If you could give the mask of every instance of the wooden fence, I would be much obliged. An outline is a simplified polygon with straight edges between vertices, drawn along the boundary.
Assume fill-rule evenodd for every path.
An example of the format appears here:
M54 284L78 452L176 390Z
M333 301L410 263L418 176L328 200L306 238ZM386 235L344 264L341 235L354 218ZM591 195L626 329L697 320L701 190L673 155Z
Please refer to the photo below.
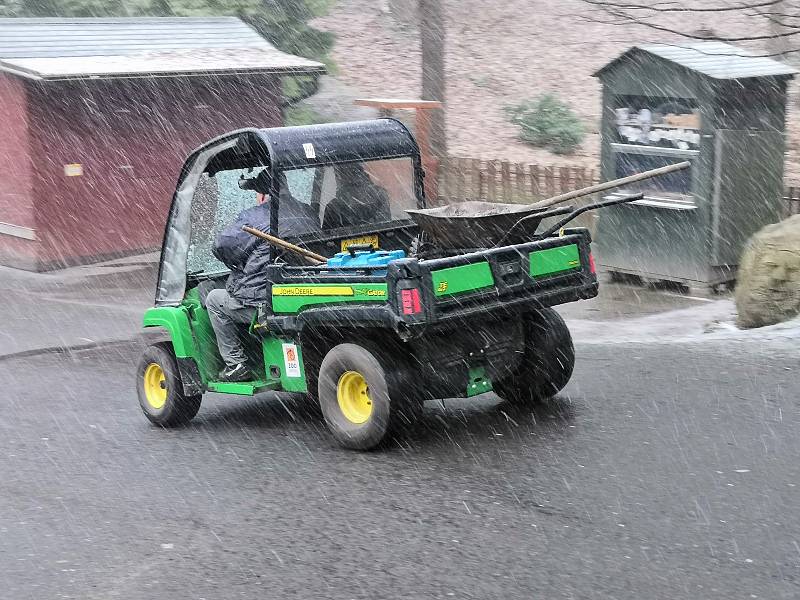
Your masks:
M513 163L506 161L486 161L464 158L448 158L439 165L438 197L451 201L469 199L502 202L530 202L591 185L596 182L596 170L579 167L560 167Z
M448 158L440 163L437 195L442 203L463 200L481 200L493 202L528 203L592 185L599 182L597 170L571 166L546 166L465 158ZM800 214L800 185L786 187L784 191L785 216Z

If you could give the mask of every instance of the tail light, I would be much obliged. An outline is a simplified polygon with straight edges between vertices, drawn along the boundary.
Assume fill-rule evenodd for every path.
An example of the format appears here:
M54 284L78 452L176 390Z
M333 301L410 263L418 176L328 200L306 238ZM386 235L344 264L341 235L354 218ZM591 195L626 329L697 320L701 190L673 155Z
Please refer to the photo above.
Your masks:
M418 288L413 288L411 289L405 289L401 290L401 297L402 311L404 315L413 315L422 312L422 309L419 290Z
M590 252L589 257L589 265L590 271L592 274L596 274L596 267L594 259L592 254Z

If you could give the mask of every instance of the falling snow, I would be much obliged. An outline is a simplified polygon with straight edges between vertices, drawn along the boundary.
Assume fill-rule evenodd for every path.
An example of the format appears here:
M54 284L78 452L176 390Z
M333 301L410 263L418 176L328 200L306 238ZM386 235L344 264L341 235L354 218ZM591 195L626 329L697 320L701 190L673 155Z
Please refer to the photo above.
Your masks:
M435 0L239 0L231 2L0 2L0 598L90 598L791 598L800 597L800 459L800 220L795 179L799 172L795 71L800 2L589 2L442 2ZM524 142L507 109L544 93L554 93L574 111L588 135L573 154L557 155ZM307 252L277 251L235 226L242 265L218 248L229 227L261 208L263 230L288 238ZM247 378L225 384L223 333L207 298L225 296L231 344L241 346ZM769 274L755 299L780 316L764 327L742 329L742 297L758 270ZM666 167L669 173L582 192L584 187ZM751 236L781 218L780 232L761 252ZM346 122L297 130L274 129L289 122ZM376 116L391 111L411 130ZM414 100L419 97L443 100L443 110Z

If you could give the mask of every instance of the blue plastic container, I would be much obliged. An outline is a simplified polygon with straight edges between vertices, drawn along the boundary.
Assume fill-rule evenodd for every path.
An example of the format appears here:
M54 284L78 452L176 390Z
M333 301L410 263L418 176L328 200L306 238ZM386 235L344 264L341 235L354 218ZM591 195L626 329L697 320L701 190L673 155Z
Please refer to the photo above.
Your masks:
M347 267L347 268L370 267L385 267L392 261L405 258L405 254L404 250L380 251L356 251L354 255L349 252L342 252L338 253L333 257L328 259L327 264L329 267L336 268ZM387 271L374 271L373 273L377 275L383 275Z

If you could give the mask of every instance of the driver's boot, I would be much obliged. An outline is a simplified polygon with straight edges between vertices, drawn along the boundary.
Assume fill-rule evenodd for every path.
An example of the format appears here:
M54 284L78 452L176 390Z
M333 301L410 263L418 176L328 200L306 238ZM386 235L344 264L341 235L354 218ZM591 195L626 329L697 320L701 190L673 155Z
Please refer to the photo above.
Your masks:
M252 380L252 375L250 371L244 363L242 363L232 366L226 366L219 374L219 381L224 382L243 382Z

